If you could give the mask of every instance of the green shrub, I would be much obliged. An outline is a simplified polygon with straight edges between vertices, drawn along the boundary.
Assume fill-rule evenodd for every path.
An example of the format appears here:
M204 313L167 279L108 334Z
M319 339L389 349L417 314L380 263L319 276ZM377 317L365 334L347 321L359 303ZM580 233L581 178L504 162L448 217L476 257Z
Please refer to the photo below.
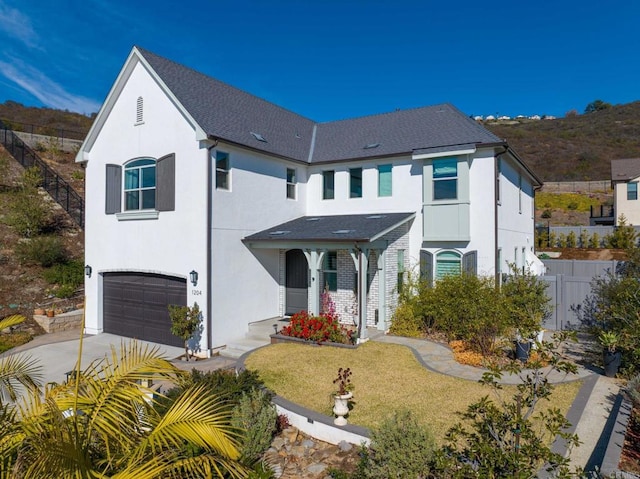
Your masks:
M623 214L618 219L618 224L614 229L613 233L607 236L606 243L609 248L623 249L627 249L637 245L638 241L638 235L632 225L628 225L626 217Z
M574 231L570 231L570 232L567 236L567 247L570 248L575 248L577 245L577 237Z
M551 313L551 304L546 292L548 284L529 271L523 272L512 263L510 275L502 286L502 293L505 299L505 304L512 322L512 326L518 329L521 336L525 338L534 338L536 333L541 329L544 321Z
M14 194L10 203L10 208L6 217L6 223L14 228L17 233L26 238L34 237L40 234L49 221L49 213L46 206L37 191L38 190L21 190Z
M551 210L547 209L546 209L542 212L541 217L544 219L548 219L552 217L552 213Z
M55 264L67 262L67 254L60 238L53 236L41 236L23 241L16 245L16 253L20 262L39 264L44 267L49 267Z
M73 296L76 290L76 288L71 285L67 284L58 287L55 291L55 296L58 298L69 298Z
M588 230L582 228L579 237L579 247L582 248L587 248L589 245L589 235Z
M556 232L552 230L549 234L549 247L554 248L558 246L557 241L558 243Z
M247 393L243 393L237 406L233 409L231 422L234 427L243 432L243 437L240 449L242 463L249 464L255 463L270 446L276 431L277 412L275 407L271 402L271 395L260 388L254 388Z
M570 201L567 205L567 209L572 210L577 210L579 206L577 202L573 201Z
M429 472L429 465L434 455L435 445L435 440L429 429L420 425L409 411L398 411L388 418L378 427L371 431L371 444L367 453L363 455L362 460L365 464L361 464L360 468L364 473L364 477L368 479L411 478L425 478Z
M390 328L390 333L395 335L409 337L418 337L422 336L422 329L424 325L420 317L415 311L413 303L407 301L399 304L393 314L391 327Z
M560 233L557 243L560 248L566 248L567 246L567 235L564 233Z
M49 284L68 285L77 288L84 283L84 263L80 260L72 260L64 263L55 264L49 268L43 271L43 276Z
M433 328L447 335L448 339L459 339L467 341L473 345L474 349L484 355L488 355L495 350L497 339L507 331L509 323L503 297L496 288L492 278L478 277L474 275L463 274L461 275L450 275L436 281L433 287L422 290L420 294L421 308Z
M601 243L600 238L597 232L594 232L589 241L589 247L592 248L599 248L601 247Z
M629 397L633 404L635 408L640 408L640 374L636 374L633 378L629 380L625 389Z
M219 370L204 372L193 369L190 374L184 377L179 385L168 390L165 396L158 401L158 409L161 414L165 412L173 401L186 389L192 386L204 384L211 395L218 396L228 404L230 408L234 407L240 400L243 394L248 392L255 388L263 387L263 383L259 378L257 372L245 370L237 374L232 370Z

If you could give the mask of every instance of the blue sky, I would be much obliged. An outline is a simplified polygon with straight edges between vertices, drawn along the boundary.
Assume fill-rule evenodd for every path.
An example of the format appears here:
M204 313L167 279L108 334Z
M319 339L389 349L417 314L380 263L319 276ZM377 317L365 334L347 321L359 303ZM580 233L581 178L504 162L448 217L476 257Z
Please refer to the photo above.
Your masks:
M616 104L640 100L640 2L634 0L482 1L334 0L320 1L170 0L0 0L0 103L10 99L28 105L50 107L90 113L98 110L133 45L138 45L320 122L448 102L470 115L562 115L573 108L580 112L595 98Z

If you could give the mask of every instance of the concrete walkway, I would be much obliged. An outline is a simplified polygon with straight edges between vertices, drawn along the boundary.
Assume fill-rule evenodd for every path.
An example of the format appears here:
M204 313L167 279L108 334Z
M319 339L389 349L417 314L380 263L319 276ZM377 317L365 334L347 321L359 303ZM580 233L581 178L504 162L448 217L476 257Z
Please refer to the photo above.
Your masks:
M411 348L418 359L427 369L438 373L474 381L479 381L486 370L479 368L461 364L455 361L452 350L445 346L428 340L387 335L373 335L373 341L403 345ZM593 374L591 370L578 366L578 374L571 374L559 373L548 368L542 369L551 383L559 383L583 379ZM499 383L506 384L518 384L522 382L522 378L517 375L509 375L505 374Z

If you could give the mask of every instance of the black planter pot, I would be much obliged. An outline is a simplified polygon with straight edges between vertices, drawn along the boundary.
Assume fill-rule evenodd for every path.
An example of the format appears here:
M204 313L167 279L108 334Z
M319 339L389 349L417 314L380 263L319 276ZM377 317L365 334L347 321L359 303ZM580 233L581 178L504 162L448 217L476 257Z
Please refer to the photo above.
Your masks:
M520 341L515 341L515 355L516 359L524 363L528 361L531 347L531 342L527 341L526 342Z
M605 349L603 352L603 361L605 373L606 377L615 377L621 364L621 351L610 352L609 350Z

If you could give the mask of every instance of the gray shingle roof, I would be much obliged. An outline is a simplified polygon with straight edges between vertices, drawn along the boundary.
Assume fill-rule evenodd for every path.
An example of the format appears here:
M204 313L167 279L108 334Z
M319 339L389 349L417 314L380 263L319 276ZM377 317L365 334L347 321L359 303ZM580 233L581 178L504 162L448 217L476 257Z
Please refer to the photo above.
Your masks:
M620 159L611 161L611 177L612 181L625 181L640 177L640 158L634 158L630 159Z
M162 80L205 132L217 138L288 158L308 162L334 161L410 153L415 150L469 144L495 144L503 141L449 104L445 104L318 124L311 120L203 74L143 49L136 47ZM259 134L266 142L258 140Z
M414 217L415 213L371 213L367 214L336 215L326 216L306 216L295 219L245 237L244 241L251 242L291 241L328 242L368 242L374 240L380 235L404 223Z

